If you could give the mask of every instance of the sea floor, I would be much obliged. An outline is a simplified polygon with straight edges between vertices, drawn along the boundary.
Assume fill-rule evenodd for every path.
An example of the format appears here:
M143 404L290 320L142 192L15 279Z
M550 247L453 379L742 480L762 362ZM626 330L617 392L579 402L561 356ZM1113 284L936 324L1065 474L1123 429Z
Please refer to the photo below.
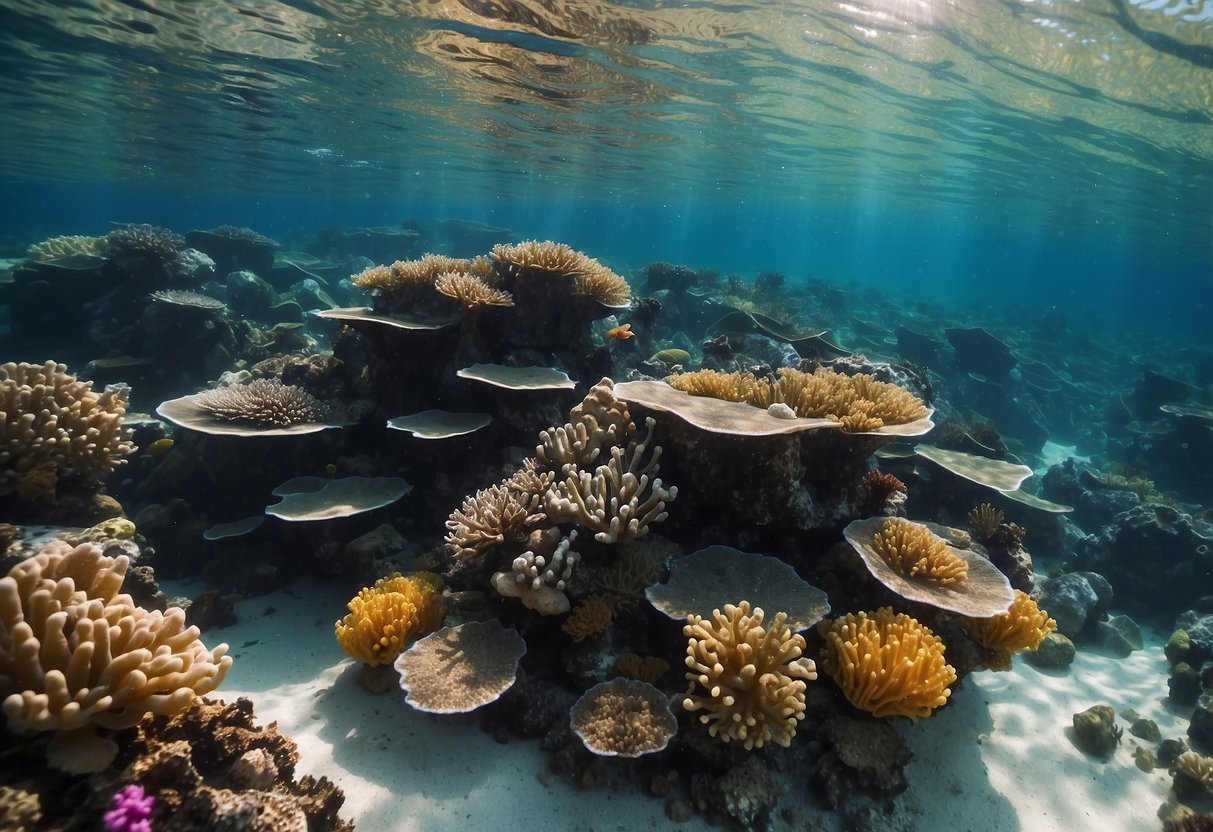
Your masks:
M356 664L343 657L333 638L333 624L345 605L327 588L302 584L238 603L239 624L204 634L208 644L227 641L236 660L220 692L221 698L250 697L262 725L273 721L299 744L300 773L330 777L346 791L343 815L362 829L386 832L541 828L600 832L668 828L695 830L714 828L699 817L678 825L666 818L664 801L622 786L583 789L551 771L550 757L532 741L499 742L480 729L475 715L451 718L417 713L395 691L373 696L355 683ZM1071 715L1099 703L1156 720L1164 738L1185 735L1186 718L1168 709L1163 634L1146 631L1147 648L1123 659L1083 649L1068 672L1041 671L1019 659L1010 672L973 674L954 690L951 703L931 718L898 726L916 755L908 770L910 785L885 829L967 832L1133 832L1159 828L1157 813L1171 786L1165 768L1145 773L1134 764L1133 752L1141 742L1127 733L1109 761L1095 760L1074 746ZM791 783L785 783L775 830L840 830L841 820ZM170 594L196 595L202 584L172 581L163 588Z

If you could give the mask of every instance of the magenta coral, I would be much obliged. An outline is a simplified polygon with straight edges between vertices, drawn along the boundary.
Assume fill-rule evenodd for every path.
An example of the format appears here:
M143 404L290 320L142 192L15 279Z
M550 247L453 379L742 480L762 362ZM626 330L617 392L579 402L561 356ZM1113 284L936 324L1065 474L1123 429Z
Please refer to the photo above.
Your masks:
M155 800L154 796L146 794L142 786L131 783L113 794L111 801L112 808L104 816L105 829L109 832L151 832L150 817Z

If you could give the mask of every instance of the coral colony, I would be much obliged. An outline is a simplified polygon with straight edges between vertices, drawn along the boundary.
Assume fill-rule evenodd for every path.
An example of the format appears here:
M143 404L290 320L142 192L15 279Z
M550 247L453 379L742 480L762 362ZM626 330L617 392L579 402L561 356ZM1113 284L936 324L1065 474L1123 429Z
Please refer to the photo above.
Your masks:
M154 796L146 794L143 787L137 784L129 784L113 794L111 801L112 808L106 812L103 819L107 832L153 832L150 819L155 802Z

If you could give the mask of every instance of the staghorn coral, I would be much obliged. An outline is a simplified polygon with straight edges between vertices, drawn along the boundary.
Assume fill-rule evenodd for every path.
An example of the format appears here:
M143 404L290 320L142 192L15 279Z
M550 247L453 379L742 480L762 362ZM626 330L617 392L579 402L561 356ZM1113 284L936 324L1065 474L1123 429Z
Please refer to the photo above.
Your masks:
M697 719L708 726L709 734L725 741L738 740L748 750L761 747L769 740L787 748L796 732L797 722L804 719L806 682L817 679L814 661L801 657L806 641L786 624L787 614L778 613L767 628L763 626L764 612L760 609L751 610L748 601L714 610L708 623L700 615L689 615L683 633L688 639L686 666L689 685L682 706L689 711L704 711ZM698 684L707 694L696 694Z
M179 608L151 612L136 606L128 595L118 594L130 562L125 556L109 559L95 543L72 547L56 541L12 569L0 582L0 694L9 726L16 731L59 731L51 747L51 764L77 771L98 770L110 761L117 747L90 734L94 727L117 729L132 727L147 714L171 714L191 706L221 683L232 663L225 643L210 651L198 640L198 628L185 626L185 613Z
M643 656L633 653L626 653L618 656L615 661L614 668L617 673L630 678L654 684L669 670L670 665L666 660L656 656Z
M879 381L867 374L848 375L824 368L808 373L786 367L778 370L776 382L746 372L724 373L707 370L672 375L665 379L670 385L691 394L742 402L766 409L775 404L787 404L800 418L824 418L839 422L842 429L849 432L872 431L884 426L910 423L927 416L929 411L917 397L896 385Z
M966 579L968 572L968 563L950 550L946 542L933 534L926 527L903 518L888 518L877 533L872 536L872 546L884 561L904 577L926 579L945 586L960 583Z
M974 640L993 655L985 664L992 671L1010 670L1013 652L1024 650L1035 650L1047 635L1057 629L1057 624L1047 613L1039 608L1033 599L1021 590L1015 590L1015 599L1006 613L988 618L969 618L964 621L965 629Z
M78 235L66 235L53 237L30 246L28 253L31 259L39 262L80 255L105 255L107 246L105 237Z
M512 296L507 292L493 288L476 275L462 272L444 272L435 279L434 287L437 292L457 300L468 310L486 306L510 307L514 305Z
M495 572L491 579L492 586L503 596L520 599L525 606L545 616L567 613L571 605L564 591L580 556L571 546L579 534L575 528L562 539L558 529L553 527L534 531L528 539L529 549L514 559L509 572Z
M122 427L129 390L124 387L108 388L102 393L93 392L92 382L78 380L67 372L67 366L49 361L43 365L7 363L0 366L0 495L16 492L26 499L53 492L59 479L66 473L94 477L112 470L134 451L130 430Z
M441 594L443 581L434 573L418 572L405 577L396 572L380 579L372 586L363 588L348 604L349 614L335 624L335 634L338 642L347 655L374 666L393 662L402 649L414 640L441 627L446 611Z
M610 460L596 468L593 474L566 465L564 481L558 480L545 497L545 509L552 522L575 522L594 532L596 540L603 543L615 543L646 535L650 524L666 519L665 505L677 497L677 487L665 488L657 475L661 446L656 446L648 460L644 460L656 421L650 416L646 421L648 433L643 440L629 442L626 448L612 447Z
M851 705L879 717L906 716L913 721L930 715L934 709L944 705L951 693L949 686L956 680L955 670L945 661L944 644L931 630L905 614L894 614L890 608L882 607L873 614L862 612L824 621L817 627L826 643L822 658L823 669L833 678Z
M543 493L547 491L554 479L553 473L537 471L532 460L528 459L520 470L500 484L481 490L465 500L460 509L453 512L446 522L448 532L445 538L446 549L457 561L468 562L481 556L488 549L508 539L523 538L531 527L542 520L541 503Z
M623 306L631 301L631 290L626 281L596 260L562 243L531 241L511 245L499 244L493 247L490 255L498 270L518 281L529 283L538 279L566 279L569 283L569 290L572 295L589 298L609 306Z
M285 427L298 424L322 422L328 417L328 407L302 388L284 384L276 379L255 379L245 384L228 386L202 392L195 397L195 405L220 421L259 425Z
M984 502L969 511L968 515L972 526L977 535L979 540L986 540L991 539L1004 520L1004 513L996 508L990 502Z
M630 679L617 678L592 687L575 703L570 712L570 726L590 752L603 756L637 757L663 750L677 731L677 721L670 709L667 695L647 682Z
M589 597L578 605L562 625L562 629L575 642L580 642L589 637L605 631L611 624L614 614L614 610L611 604L599 597Z

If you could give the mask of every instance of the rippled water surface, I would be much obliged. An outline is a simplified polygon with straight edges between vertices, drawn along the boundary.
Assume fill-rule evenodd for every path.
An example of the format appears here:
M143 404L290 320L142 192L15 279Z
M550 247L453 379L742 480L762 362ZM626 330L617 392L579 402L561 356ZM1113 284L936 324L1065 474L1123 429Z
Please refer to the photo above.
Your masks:
M341 196L364 194L559 196L613 201L678 199L864 201L980 212L1023 227L1123 225L1140 237L1207 251L1213 232L1213 3L1201 2L904 0L703 2L524 0L154 2L150 0L5 0L0 40L2 135L0 178L142 182L165 188Z

